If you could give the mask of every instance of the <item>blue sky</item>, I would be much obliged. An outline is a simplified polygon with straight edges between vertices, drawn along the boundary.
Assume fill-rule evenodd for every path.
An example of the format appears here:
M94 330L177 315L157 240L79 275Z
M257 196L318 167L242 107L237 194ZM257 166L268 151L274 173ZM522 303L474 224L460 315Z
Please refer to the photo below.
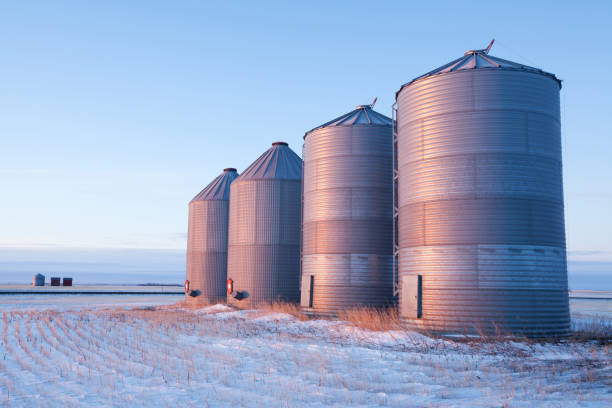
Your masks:
M378 96L377 110L389 116L395 93L403 83L457 57L468 49L485 47L492 37L497 40L490 54L546 69L563 79L562 101L566 211L570 271L575 287L589 280L612 287L612 159L612 133L608 124L612 108L612 28L612 5L608 2L359 2L294 2L112 1L96 2L0 1L0 281L11 280L19 272L28 276L47 261L76 266L85 257L94 264L113 259L100 273L168 270L167 279L182 282L188 201L225 167L237 167L240 172L274 141L285 140L299 154L304 132ZM168 257L162 262L149 255L155 251Z

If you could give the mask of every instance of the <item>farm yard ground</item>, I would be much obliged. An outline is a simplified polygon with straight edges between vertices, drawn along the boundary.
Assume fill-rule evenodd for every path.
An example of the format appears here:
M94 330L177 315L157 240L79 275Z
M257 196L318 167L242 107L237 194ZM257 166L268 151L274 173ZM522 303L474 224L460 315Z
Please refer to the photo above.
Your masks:
M56 298L48 305L11 307L3 299L0 306L0 402L3 406L80 407L118 406L217 407L225 406L284 407L318 406L359 407L386 406L399 407L476 406L486 407L581 406L591 407L612 406L612 346L593 341L542 344L537 342L499 341L458 342L434 338L403 330L369 330L344 320L303 319L275 310L235 310L221 304L193 310L185 308L173 298L141 298L116 304L106 301L61 303ZM609 320L581 317L573 319L578 328L610 324Z

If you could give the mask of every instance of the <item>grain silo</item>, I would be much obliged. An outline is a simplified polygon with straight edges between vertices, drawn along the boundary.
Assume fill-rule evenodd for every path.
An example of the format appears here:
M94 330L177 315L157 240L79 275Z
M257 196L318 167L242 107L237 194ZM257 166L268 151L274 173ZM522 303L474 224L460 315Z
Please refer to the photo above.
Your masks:
M304 195L301 306L318 311L331 312L358 306L384 306L391 304L393 295L392 217L393 177L392 134L391 119L373 110L370 105L360 105L354 110L306 133L304 137Z
M563 336L569 332L569 317L561 152L559 95L562 83L553 74L488 55L489 49L468 51L461 57L402 86L396 95L399 186L399 244L400 314L415 326L450 332L507 332L532 336Z
M39 273L33 277L33 286L45 286L45 276Z
M235 168L227 168L189 202L188 242L187 247L187 269L185 286L186 298L189 303L209 303L226 302L227 259L228 231L230 185L238 176Z
M279 300L297 302L299 298L300 238L302 185L302 160L283 142L276 142L238 177L231 185L229 226L227 297L229 303L242 307Z

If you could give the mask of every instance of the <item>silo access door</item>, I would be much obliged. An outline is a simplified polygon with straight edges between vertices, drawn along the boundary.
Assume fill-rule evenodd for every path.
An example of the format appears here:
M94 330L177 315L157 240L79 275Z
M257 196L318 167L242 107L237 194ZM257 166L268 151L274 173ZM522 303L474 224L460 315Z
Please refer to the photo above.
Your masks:
M306 307L313 308L313 299L314 279L314 275L308 275L302 279L301 302L301 307Z
M400 305L401 309L400 314L405 317L417 319L422 317L422 275L408 275L402 277L401 286L401 292L400 296L401 300Z

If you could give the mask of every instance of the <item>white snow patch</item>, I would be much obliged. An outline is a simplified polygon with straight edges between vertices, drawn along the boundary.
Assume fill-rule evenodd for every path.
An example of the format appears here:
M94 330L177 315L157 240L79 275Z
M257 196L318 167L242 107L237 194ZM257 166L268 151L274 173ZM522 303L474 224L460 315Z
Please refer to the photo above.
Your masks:
M289 314L281 313L268 313L258 317L253 318L254 321L263 322L276 322L274 323L283 322L296 321L297 319L293 316Z

